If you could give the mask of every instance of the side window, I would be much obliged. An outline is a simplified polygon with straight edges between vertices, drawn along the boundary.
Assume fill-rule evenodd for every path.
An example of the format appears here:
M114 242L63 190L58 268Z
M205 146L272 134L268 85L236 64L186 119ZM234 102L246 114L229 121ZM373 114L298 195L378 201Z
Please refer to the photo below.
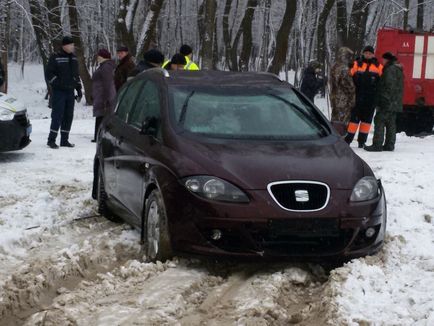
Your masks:
M129 118L128 118L131 114L132 109L136 101L140 91L146 81L140 80L139 81L132 83L128 88L124 89L119 96L120 100L118 107L116 111L116 115L121 119L126 122Z
M143 88L138 96L138 99L134 106L134 110L129 117L129 124L134 126L140 128L147 117L160 117L160 101L158 88L154 82L148 81Z

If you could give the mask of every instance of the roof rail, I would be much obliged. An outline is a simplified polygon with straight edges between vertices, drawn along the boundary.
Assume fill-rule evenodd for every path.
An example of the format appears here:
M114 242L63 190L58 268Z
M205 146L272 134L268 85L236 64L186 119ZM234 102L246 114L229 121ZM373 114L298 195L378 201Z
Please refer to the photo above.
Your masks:
M265 72L255 72L258 74L265 75L270 77L274 77L274 78L279 80L279 81L283 82L284 80L277 75L273 73Z

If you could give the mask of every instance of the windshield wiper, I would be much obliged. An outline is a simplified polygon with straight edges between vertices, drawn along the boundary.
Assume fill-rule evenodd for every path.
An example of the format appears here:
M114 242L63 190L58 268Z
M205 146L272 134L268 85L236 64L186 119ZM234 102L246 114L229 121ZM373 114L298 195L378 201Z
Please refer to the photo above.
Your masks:
M298 111L304 116L308 118L313 120L317 126L319 126L323 133L327 134L327 132L322 123L315 118L316 119L312 119L312 117L302 108L297 104L286 99L278 95L271 93L266 93L266 95L277 99L287 104L288 105L293 107Z
M181 111L180 118L178 122L181 126L184 123L187 109L190 98L194 95L195 91L194 90L189 93L189 94L186 98L183 104Z

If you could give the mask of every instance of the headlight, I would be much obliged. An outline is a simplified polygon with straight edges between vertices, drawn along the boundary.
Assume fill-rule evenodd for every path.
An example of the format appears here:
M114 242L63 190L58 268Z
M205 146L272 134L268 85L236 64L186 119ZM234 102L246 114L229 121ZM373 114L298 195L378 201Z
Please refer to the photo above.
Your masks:
M358 181L353 190L350 199L350 201L355 201L355 202L372 200L373 199L377 197L379 193L379 190L377 180L373 177L364 177Z
M0 107L0 120L2 121L6 121L13 120L14 116L15 113L6 109L1 109Z
M192 176L182 180L186 188L193 193L202 197L213 200L222 201L245 203L249 202L247 195L235 186L226 181L216 177L208 176Z

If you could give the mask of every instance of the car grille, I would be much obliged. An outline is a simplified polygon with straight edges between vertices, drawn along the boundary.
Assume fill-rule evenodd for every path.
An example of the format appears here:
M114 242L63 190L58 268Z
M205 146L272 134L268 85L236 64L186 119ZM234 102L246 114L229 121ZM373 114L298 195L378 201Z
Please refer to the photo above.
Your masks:
M317 211L323 209L327 204L329 199L330 193L329 187L325 184L316 182L305 182L290 181L286 182L279 182L270 184L268 187L269 192L272 197L279 205L282 209L293 211Z

